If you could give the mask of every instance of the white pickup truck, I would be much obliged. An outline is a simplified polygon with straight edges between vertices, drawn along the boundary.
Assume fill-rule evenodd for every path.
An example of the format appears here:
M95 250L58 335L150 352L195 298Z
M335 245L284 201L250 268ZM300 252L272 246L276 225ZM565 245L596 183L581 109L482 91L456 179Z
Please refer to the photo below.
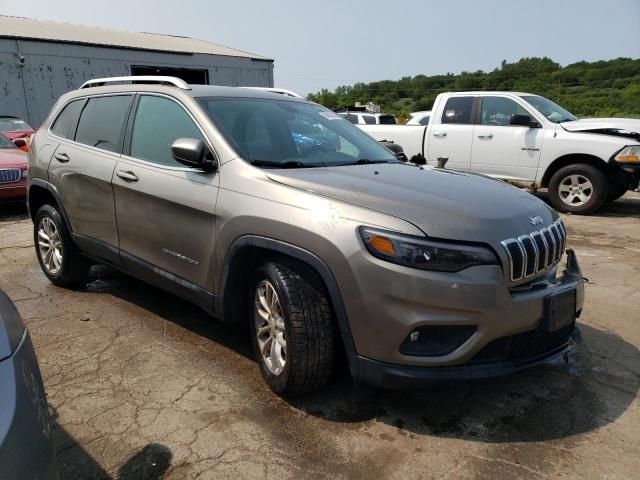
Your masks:
M427 126L391 125L358 125L361 129L380 141L390 141L402 147L406 156L413 161L425 161L433 166L446 160L446 168L469 171L487 175L530 189L548 188L550 201L557 210L579 214L587 214L595 211L608 201L618 199L629 189L636 188L640 179L640 120L617 118L580 120L557 104L543 97L526 93L506 92L457 92L440 94L435 100L430 122Z

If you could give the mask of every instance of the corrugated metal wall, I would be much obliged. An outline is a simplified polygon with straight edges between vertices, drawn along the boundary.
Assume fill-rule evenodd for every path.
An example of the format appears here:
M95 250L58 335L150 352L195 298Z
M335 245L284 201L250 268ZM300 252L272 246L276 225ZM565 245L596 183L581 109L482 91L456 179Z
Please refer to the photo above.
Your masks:
M0 38L0 115L13 115L22 117L36 128L45 119L55 101L63 94L78 87L87 79L131 74L131 65L143 65L182 68L208 69L210 84L233 86L273 86L273 62L246 58L196 54L178 54L60 43Z

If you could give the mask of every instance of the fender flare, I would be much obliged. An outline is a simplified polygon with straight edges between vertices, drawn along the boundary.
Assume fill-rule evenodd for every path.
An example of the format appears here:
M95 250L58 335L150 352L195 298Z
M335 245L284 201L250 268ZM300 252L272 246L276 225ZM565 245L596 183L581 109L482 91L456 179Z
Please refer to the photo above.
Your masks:
M246 235L237 238L230 246L225 257L220 278L220 293L217 297L216 311L223 313L224 306L225 291L230 272L230 267L235 257L244 247L256 247L282 254L298 260L306 264L316 271L322 280L328 292L336 318L348 361L351 369L355 366L356 350L344 304L338 284L331 270L323 260L313 253L298 246L274 239L256 235Z
M27 193L27 207L30 215L32 219L34 219L36 212L32 212L30 207L29 194L33 186L38 187L48 191L53 197L56 203L61 216L63 219L69 232L73 234L73 231L66 212L57 189L50 183L44 180L37 178L35 178L30 180Z
M582 163L591 165L604 171L610 171L615 167L600 157L592 154L582 153L570 153L568 154L564 154L554 159L547 167L544 171L539 183L542 188L546 188L555 172L567 165Z

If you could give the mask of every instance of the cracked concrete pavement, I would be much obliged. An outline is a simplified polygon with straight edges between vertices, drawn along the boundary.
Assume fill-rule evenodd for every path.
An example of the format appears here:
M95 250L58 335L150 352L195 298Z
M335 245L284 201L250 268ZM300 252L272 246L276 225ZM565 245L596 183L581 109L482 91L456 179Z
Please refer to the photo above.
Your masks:
M159 290L104 267L94 268L91 284L78 292L51 286L39 269L32 246L32 226L23 209L0 209L0 287L14 300L30 331L40 363L52 416L62 479L101 479L340 478L465 479L522 478L532 479L571 478L612 480L637 478L640 467L640 413L637 400L640 383L640 294L637 275L640 270L640 194L629 194L593 217L564 216L569 232L569 246L575 248L588 283L581 325L582 340L569 361L486 382L437 384L419 391L386 392L354 384L344 375L323 392L289 401L274 396L262 381L244 333L212 321L200 309Z

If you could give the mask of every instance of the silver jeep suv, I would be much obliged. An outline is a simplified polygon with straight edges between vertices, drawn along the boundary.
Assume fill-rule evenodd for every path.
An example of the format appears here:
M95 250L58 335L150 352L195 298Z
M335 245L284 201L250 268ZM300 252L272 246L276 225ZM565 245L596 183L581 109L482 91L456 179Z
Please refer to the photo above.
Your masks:
M534 196L489 178L455 171L406 164L347 121L319 105L289 95L257 89L190 85L171 77L97 79L62 97L33 139L28 176L29 199L37 257L45 275L56 285L81 286L92 263L107 264L195 303L213 316L228 322L250 325L256 354L264 379L276 393L291 395L320 388L330 379L341 349L354 379L392 388L438 379L487 377L513 372L563 354L569 348L576 320L583 306L583 280L574 254L568 249L564 271L558 269L565 250L566 231L557 214Z

